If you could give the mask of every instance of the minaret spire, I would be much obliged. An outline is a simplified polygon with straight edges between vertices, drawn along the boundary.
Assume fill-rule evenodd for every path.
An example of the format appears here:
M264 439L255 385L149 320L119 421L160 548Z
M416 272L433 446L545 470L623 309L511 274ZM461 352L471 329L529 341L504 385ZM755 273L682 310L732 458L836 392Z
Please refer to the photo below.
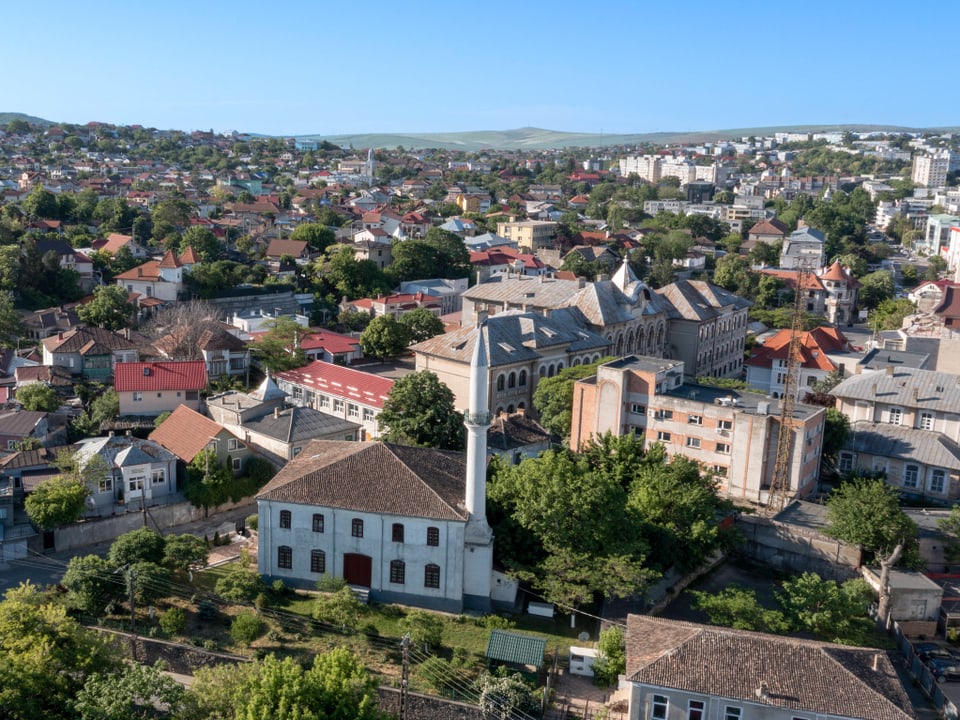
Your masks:
M485 509L486 503L486 467L487 431L490 425L490 419L488 395L489 391L489 367L485 339L485 322L476 328L474 349L471 363L470 378L469 406L465 416L464 423L467 429L467 444L465 505L470 514L467 533L472 535L481 534L487 538L491 534L486 519Z

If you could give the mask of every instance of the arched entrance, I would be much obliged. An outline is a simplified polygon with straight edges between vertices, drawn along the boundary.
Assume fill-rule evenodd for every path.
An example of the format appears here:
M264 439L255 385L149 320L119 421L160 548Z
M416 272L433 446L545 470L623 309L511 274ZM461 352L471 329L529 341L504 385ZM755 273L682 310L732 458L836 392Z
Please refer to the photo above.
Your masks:
M343 576L347 584L360 586L369 588L371 586L372 570L372 558L366 555L351 553L344 553Z

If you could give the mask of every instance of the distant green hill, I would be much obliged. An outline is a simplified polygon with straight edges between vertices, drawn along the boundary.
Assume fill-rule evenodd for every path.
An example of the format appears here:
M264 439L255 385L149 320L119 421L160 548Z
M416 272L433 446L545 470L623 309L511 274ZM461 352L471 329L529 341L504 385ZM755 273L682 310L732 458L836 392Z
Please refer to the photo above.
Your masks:
M44 126L49 126L55 124L51 121L21 113L13 112L0 113L0 127L2 127L14 120L23 120L29 123Z
M680 143L689 144L744 137L770 135L776 132L818 132L847 130L901 132L928 130L951 132L957 128L934 128L924 129L882 125L807 125L743 128L739 129L622 134L570 133L529 127L502 131L481 131L446 133L430 133L314 135L297 136L302 139L326 140L340 146L393 148L400 146L407 148L432 148L471 151L482 149L525 149L534 150L570 147L597 147L601 146Z

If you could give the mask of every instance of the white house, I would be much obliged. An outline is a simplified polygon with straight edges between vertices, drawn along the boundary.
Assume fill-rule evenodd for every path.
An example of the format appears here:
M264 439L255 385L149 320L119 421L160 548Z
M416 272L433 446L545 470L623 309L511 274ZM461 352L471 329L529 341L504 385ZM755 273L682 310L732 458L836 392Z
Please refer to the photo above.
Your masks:
M81 441L76 454L79 465L84 468L94 456L98 455L105 461L108 471L102 478L91 482L90 509L105 513L111 512L115 502L122 500L128 504L145 502L149 505L161 498L176 493L177 466L177 456L156 442L125 435L116 435L112 432L106 437L99 437Z
M376 442L313 441L275 476L257 496L259 529L258 570L269 579L281 579L292 584L312 584L324 575L342 577L352 586L368 590L370 598L459 613L465 608L489 611L494 584L492 562L493 538L485 516L486 435L490 420L487 404L488 373L484 344L480 336L471 366L472 387L470 409L465 418L468 435L466 459L459 453Z

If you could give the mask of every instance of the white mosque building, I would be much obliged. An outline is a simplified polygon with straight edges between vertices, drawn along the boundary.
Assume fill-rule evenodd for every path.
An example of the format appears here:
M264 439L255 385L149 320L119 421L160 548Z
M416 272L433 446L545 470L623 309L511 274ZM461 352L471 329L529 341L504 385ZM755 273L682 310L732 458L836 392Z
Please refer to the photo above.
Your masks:
M275 476L257 496L259 529L258 570L269 581L279 578L290 584L311 586L324 575L341 577L377 602L394 602L456 613L467 609L489 611L493 604L512 604L517 584L493 570L493 534L486 520L486 444L491 418L488 406L489 359L481 328L476 329L477 338L470 369L470 405L466 415L467 453L459 453L379 442L313 441Z

